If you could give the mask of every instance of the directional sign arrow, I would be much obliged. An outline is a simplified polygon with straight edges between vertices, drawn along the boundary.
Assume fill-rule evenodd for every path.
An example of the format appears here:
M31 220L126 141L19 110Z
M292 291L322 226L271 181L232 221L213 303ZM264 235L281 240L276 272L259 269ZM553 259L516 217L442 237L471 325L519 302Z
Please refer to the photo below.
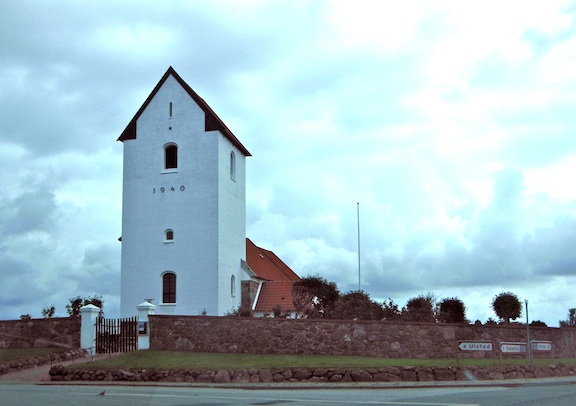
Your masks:
M531 347L533 350L542 351L551 351L552 349L552 343L550 342L533 342L531 343Z
M458 348L463 351L492 351L493 346L491 342L471 341L463 341L458 344Z

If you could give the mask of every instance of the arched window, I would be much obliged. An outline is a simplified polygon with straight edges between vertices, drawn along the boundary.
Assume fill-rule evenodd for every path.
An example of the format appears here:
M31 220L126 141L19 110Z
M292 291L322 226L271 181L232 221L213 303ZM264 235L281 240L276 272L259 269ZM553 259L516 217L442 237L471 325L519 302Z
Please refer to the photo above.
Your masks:
M231 296L234 297L235 297L236 293L236 286L235 277L233 274L231 277Z
M169 229L168 228L165 232L165 242L172 242L174 239L174 234L173 230Z
M168 144L170 145L165 146L164 150L165 154L165 169L176 169L178 164L178 148L177 146L173 144Z
M230 156L230 178L235 181L236 179L236 162L235 155L233 151L231 151Z
M163 292L162 301L164 303L176 303L176 274L172 272L167 272L162 275L162 288Z

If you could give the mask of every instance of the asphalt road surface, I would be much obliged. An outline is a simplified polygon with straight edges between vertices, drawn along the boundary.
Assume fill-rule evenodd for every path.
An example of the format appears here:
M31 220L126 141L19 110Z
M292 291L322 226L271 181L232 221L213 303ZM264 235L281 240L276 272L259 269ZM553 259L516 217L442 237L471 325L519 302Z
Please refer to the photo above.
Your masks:
M263 389L259 390L154 386L86 386L66 385L62 386L50 385L44 386L40 385L2 384L0 388L0 406L51 405L63 406L94 405L136 405L140 406L165 405L183 406L188 405L216 405L220 406L235 405L252 405L256 406L277 405L295 406L310 405L314 406L335 405L445 406L512 406L517 405L528 406L535 405L572 406L576 404L576 384L523 385L516 387L455 387L451 388L375 389Z

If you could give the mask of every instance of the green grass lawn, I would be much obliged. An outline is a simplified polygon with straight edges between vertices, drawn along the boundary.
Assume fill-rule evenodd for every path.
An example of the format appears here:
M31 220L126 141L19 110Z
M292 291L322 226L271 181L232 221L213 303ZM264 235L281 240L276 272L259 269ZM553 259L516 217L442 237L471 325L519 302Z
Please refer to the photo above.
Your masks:
M40 356L50 355L50 354L63 352L62 348L25 348L23 349L0 349L0 363L6 363L6 362L23 360Z
M459 365L472 366L491 366L496 362L492 359L395 359L347 356L312 356L290 355L254 355L158 351L142 350L111 357L108 359L76 365L77 368L103 369L111 370L121 368L146 369L154 369L193 368L206 369L293 368L362 368L396 366L455 366ZM546 365L562 363L569 364L576 364L576 359L540 359L534 361L534 365ZM508 359L502 361L502 364L513 365L526 365L526 359ZM499 360L495 360L498 365Z

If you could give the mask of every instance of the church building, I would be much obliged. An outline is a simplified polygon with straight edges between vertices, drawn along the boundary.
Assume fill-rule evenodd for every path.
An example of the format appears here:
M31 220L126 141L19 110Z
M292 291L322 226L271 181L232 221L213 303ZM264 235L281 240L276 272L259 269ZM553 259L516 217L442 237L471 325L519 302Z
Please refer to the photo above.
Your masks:
M271 299L269 295L260 296L266 283L283 281L286 287L300 278L278 259L274 266L282 271L275 273L256 263L268 250L253 256L254 268L246 260L247 248L253 253L259 250L245 235L246 223L245 165L250 153L201 97L170 67L153 90L119 137L124 149L123 180L121 283L121 316L132 316L138 304L149 299L156 305L156 314L200 315L222 315L241 308L254 312L258 306L258 301ZM270 300L277 306L288 306L291 300L287 287L279 298Z

